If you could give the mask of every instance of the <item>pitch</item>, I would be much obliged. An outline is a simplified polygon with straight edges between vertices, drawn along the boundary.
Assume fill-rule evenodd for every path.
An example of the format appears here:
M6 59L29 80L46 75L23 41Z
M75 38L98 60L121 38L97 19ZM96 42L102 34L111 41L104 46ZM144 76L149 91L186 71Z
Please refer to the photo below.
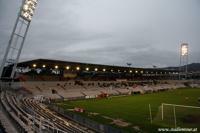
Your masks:
M94 99L75 101L68 101L57 103L57 105L63 108L68 111L76 107L85 109L85 113L77 113L94 120L100 123L111 125L114 127L123 129L126 132L133 132L137 131L148 132L155 132L161 127L173 127L172 123L167 123L160 121L160 108L162 103L166 103L183 105L196 106L200 106L200 100L199 102L200 94L200 88L183 88L185 89L180 89L148 94L140 95L123 96L106 98L104 99ZM184 111L180 111L176 113L180 116L180 119L177 119L177 123L184 123L184 126L191 127L195 127L200 129L200 120L192 121L186 121L189 116L185 114L188 110ZM200 110L190 110L189 113L193 115L193 117L200 117ZM152 115L153 121L151 125L150 120L149 103L151 106ZM173 123L173 118L170 118L171 114L170 111L165 113L165 117L168 116ZM166 109L166 111L171 109ZM78 112L73 112L76 113ZM180 126L182 125L177 125Z

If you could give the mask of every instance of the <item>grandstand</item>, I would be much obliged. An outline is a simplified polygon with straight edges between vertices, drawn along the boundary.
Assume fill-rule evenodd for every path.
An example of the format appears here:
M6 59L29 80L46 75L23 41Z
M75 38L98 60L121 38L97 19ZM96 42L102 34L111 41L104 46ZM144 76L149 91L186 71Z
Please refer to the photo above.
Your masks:
M153 69L135 68L116 66L103 65L83 63L41 59L33 60L19 63L17 69L15 76L15 82L11 82L7 79L2 79L1 86L2 90L1 94L2 116L6 113L6 116L2 122L3 127L5 127L7 132L52 132L70 133L103 132L122 132L120 131L104 125L89 121L84 118L70 114L66 116L62 113L66 111L61 112L56 108L52 108L52 104L58 101L62 102L86 99L96 99L111 98L117 96L129 96L150 93L155 93L168 90L172 91L176 89L190 86L191 87L200 87L200 84L198 80L186 81L188 80L176 80L178 77L177 71L173 70L159 69ZM74 110L80 111L81 109L84 113L84 109L76 107ZM8 69L5 69L4 74L9 74ZM8 124L10 128L6 128Z
M23 98L18 96L8 91L6 91L1 93L1 100L3 107L8 113L9 118L17 125L17 129L12 129L15 131L7 131L10 132L29 132L27 133L36 132L71 132L84 133L93 132L86 128L71 121L62 117L59 117L56 113L51 111L44 105L43 105L36 100L31 98Z
M40 81L34 82L36 81L26 81L28 82L23 82L17 83L13 86L16 86L24 90L28 93L33 96L39 96L53 100L58 99L66 99L71 100L89 98L97 98L99 95L104 94L108 94L109 96L120 95L128 95L136 93L144 94L145 93L150 93L154 92L167 90L171 89L182 88L186 86L182 83L176 84L171 83L167 83L163 84L163 83L154 84L151 82L143 84L137 83L133 81L122 82L118 81L78 81L79 84L77 84L77 81Z

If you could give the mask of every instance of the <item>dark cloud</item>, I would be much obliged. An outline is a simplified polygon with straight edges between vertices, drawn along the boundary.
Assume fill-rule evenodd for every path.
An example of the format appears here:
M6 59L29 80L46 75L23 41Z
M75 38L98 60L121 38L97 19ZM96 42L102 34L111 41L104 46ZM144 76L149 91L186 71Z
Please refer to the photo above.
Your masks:
M127 62L132 62L133 66L142 67L152 67L153 64L161 67L166 66L175 66L179 64L179 47L182 42L187 42L190 46L190 62L200 62L200 37L199 39L200 29L199 25L200 21L199 11L200 13L200 4L199 0L114 0L55 0L40 0L39 4L30 28L23 51L22 50L21 60L40 58L47 58L94 63L116 65L126 65ZM21 1L22 0L0 0L0 51L2 56L4 51L14 24Z

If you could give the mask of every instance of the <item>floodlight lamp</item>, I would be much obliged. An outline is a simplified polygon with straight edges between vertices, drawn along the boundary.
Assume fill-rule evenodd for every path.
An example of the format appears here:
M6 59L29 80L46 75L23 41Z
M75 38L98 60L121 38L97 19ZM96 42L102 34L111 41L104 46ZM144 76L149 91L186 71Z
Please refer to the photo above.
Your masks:
M23 7L23 10L26 11L30 8L29 7L26 3Z
M28 12L26 12L22 11L21 14L23 17L27 18L29 16Z
M31 3L31 1L27 0L25 2L26 5L30 5Z
M36 6L34 5L33 4L32 9L35 10Z
M107 71L105 70L107 69L103 69L103 72Z
M29 13L32 17L33 15L33 9L29 9Z
M132 70L128 71L131 73L132 73Z
M71 68L68 66L66 66L66 69L69 70Z
M36 0L26 0L25 3L26 4L28 4L32 6L37 4L38 1Z
M36 9L37 1L38 0L26 0L24 3L24 4L21 10L21 14L20 14L22 18L26 19L27 21L31 21L32 17L34 13L35 7Z
M28 20L32 21L30 20L32 20L32 16L30 15L28 16Z
M44 68L47 66L45 65L41 66Z
M31 21L32 19L32 17L28 12L22 11L21 14L22 17L28 21Z
M181 55L183 56L188 55L188 46L186 45L182 45L181 50Z
M58 69L58 66L56 64L55 69Z
M35 64L33 64L34 69L37 65Z
M89 68L87 66L86 71L89 71Z
M136 73L138 73L137 69L135 72Z
M28 0L26 1L31 1L32 3L37 4L38 0Z
M98 68L95 68L95 71L98 71Z
M76 67L76 71L77 69L79 72L80 68L81 67Z

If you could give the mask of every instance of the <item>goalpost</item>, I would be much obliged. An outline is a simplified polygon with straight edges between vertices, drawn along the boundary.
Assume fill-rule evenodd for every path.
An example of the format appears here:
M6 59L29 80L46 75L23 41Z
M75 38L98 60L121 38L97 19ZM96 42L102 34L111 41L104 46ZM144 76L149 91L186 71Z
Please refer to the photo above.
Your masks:
M164 116L166 116L170 114L164 115L165 111L164 110L166 107L165 106L173 107L173 115L174 123L174 127L177 128L177 113L178 113L177 109L178 107L182 109L179 109L179 112L183 112L182 113L183 116L185 112L185 114L189 113L187 114L193 114L195 118L195 115L199 116L200 114L200 107L196 106L194 106L180 105L174 104L162 103L161 108L161 118L162 122L164 120ZM189 110L185 110L181 108L185 108ZM169 113L169 111L166 111L166 113ZM190 110L193 109L195 110Z

